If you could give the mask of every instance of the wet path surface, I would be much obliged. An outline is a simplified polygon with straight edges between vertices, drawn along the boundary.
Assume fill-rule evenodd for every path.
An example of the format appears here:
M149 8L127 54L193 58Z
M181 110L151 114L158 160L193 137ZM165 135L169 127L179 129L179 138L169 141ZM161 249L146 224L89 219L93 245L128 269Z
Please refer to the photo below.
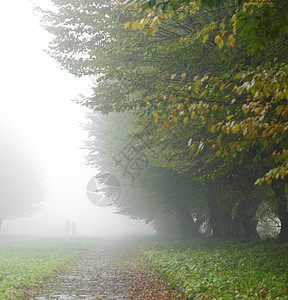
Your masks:
M166 290L161 279L156 276L147 268L141 259L138 251L133 248L129 243L121 241L102 241L97 243L85 253L75 262L68 266L66 270L56 277L51 279L40 295L34 298L36 300L45 300L49 299L53 300L98 299L178 299L172 290Z

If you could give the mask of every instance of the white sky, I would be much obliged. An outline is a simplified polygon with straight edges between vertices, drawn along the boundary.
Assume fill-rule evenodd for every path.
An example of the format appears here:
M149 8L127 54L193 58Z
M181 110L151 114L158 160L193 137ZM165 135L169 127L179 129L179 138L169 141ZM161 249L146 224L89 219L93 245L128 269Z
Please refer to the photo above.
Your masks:
M1 44L0 48L1 70L0 124L9 133L15 131L20 134L40 163L47 177L48 192L44 206L44 210L35 216L35 217L3 222L2 229L3 233L31 234L48 233L63 235L64 229L64 223L66 219L75 220L80 234L106 234L127 231L127 221L125 217L114 215L111 208L99 208L91 204L86 196L86 186L94 171L91 167L85 165L84 159L85 151L80 149L86 137L86 132L78 124L85 121L83 108L70 101L76 98L78 94L89 94L89 80L76 78L64 71L59 70L56 64L43 50L47 46L50 36L39 26L38 19L32 14L32 3L28 0L15 0L13 1L2 1L0 7L0 22ZM46 5L49 0L38 0L37 2Z

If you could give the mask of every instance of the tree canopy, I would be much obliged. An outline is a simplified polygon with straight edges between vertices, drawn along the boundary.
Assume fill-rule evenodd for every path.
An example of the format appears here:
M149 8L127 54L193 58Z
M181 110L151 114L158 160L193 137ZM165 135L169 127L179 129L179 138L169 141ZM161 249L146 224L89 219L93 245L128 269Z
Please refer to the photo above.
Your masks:
M114 112L133 115L132 129L123 141L131 141L135 150L144 154L152 168L150 176L160 168L165 173L185 174L202 183L206 197L200 201L210 212L208 217L214 234L232 234L238 220L242 220L242 230L250 225L250 233L257 227L253 222L261 201L256 201L258 190L265 191L269 184L276 195L276 212L281 222L281 238L288 239L288 218L285 188L288 173L287 116L288 112L287 95L288 76L287 55L287 1L228 1L214 0L192 1L132 1L74 1L54 0L56 11L41 11L44 27L54 35L48 53L62 66L77 76L89 75L94 78L93 95L79 100L84 105L103 114ZM193 197L187 196L189 209L193 210ZM117 155L123 148L123 143L112 153ZM151 190L156 191L156 187L149 186ZM263 188L254 186L264 184ZM222 187L228 187L224 193ZM139 132L146 133L139 136Z

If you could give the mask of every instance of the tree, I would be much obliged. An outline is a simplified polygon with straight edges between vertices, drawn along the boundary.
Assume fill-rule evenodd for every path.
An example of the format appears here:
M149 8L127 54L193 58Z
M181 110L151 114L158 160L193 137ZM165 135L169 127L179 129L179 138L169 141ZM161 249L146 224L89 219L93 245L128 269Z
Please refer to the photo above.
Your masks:
M242 157L256 147L258 151L252 161L264 157L266 172L262 173L255 184L260 184L265 181L272 186L276 196L279 200L279 210L282 225L280 237L287 236L287 204L284 185L288 166L287 155L287 137L286 133L288 108L287 103L287 25L287 3L283 1L241 1L237 5L230 3L221 4L221 1L201 1L198 7L196 2L180 1L124 1L124 3L131 3L140 2L145 11L141 18L128 24L128 28L137 28L145 31L144 23L154 30L147 29L149 34L154 35L161 30L161 26L165 19L173 16L182 20L185 12L188 19L191 14L195 20L202 11L205 4L220 7L209 11L217 13L210 24L201 25L197 33L191 33L180 39L187 44L194 44L193 37L202 38L203 44L212 43L219 48L223 61L228 62L229 69L221 67L212 69L212 75L199 72L191 81L184 70L180 70L181 82L160 87L158 94L146 100L153 106L157 105L157 110L149 116L164 126L169 122L169 126L176 125L181 121L186 123L198 117L207 120L205 127L214 135L204 140L189 143L191 148L197 147L197 154L205 148L210 147L215 150L217 156L235 156L235 152L242 152ZM235 54L235 49L241 49L242 58ZM228 15L219 18L223 10ZM170 79L177 78L175 72ZM195 51L196 56L201 52ZM280 190L284 193L279 195Z
M287 136L285 131L287 109L287 70L285 62L287 58L286 43L286 5L284 1L248 1L223 3L223 1L142 1L143 7L139 10L116 8L113 2L103 0L94 5L87 1L72 1L68 4L64 1L54 0L58 13L42 11L44 25L54 36L49 52L62 66L77 76L86 75L96 75L93 97L82 99L81 103L103 113L128 111L136 116L136 120L143 120L142 126L137 123L137 130L147 130L152 123L163 129L162 135L157 128L147 132L147 139L152 143L141 148L154 166L169 168L182 172L192 173L193 177L208 183L208 190L221 180L243 191L239 183L250 171L255 182L271 184L274 179L283 185L275 193L283 192L287 170ZM216 193L215 199L206 199L212 213L217 204L219 209L218 220L225 213L228 225L230 216L240 220L236 235L245 227L247 237L255 228L254 219L258 203L252 196L254 190L253 183L249 181L247 191L232 201L230 207L226 209L219 200L221 193ZM279 207L285 211L286 195L277 196ZM282 232L288 232L286 212L282 217ZM237 175L241 166L245 166L246 174ZM160 142L169 142L162 152ZM161 153L161 159L155 157L155 153ZM237 213L231 215L233 208Z
M89 114L89 123L84 127L88 130L90 139L86 146L90 153L87 157L87 162L91 165L99 167L103 170L111 172L116 175L121 183L121 197L114 205L120 213L136 219L144 219L148 222L153 222L159 231L163 233L163 222L167 225L168 214L174 221L169 222L171 227L174 223L174 228L169 229L170 234L172 235L179 231L179 235L186 238L191 237L199 236L199 227L202 223L201 219L206 206L201 199L200 192L202 189L201 184L196 182L191 175L187 174L180 175L175 172L148 164L140 170L136 178L136 173L133 173L133 163L137 164L137 161L133 161L136 152L139 158L139 151L148 156L147 147L149 144L144 143L143 148L138 147L144 140L146 136L142 136L134 137L135 133L131 133L131 123L133 119L131 115L126 113L112 113L107 116L102 116L93 114ZM126 167L125 163L126 159L130 162ZM118 162L125 168L119 168ZM167 230L164 234L168 235ZM135 175L132 181L132 175Z
M44 198L44 178L43 174L37 165L33 157L28 148L25 148L19 141L15 141L12 137L8 137L1 133L1 137L2 145L0 151L0 160L1 168L0 175L1 187L0 210L0 218L2 219L13 218L31 215L40 209L40 205Z

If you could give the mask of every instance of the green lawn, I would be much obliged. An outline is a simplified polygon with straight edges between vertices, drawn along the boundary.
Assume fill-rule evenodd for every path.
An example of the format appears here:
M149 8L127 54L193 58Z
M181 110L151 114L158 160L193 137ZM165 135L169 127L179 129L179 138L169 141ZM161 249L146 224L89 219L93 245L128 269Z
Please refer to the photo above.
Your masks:
M45 282L49 276L53 276L69 263L78 257L88 247L89 243L79 240L63 240L42 240L24 241L1 245L0 248L0 299L30 299Z
M264 243L257 244L227 243L222 243L209 240L205 243L201 240L191 242L162 242L146 244L142 245L142 249L145 253L145 257L154 269L168 281L168 286L175 288L185 293L186 296L192 299L226 299L288 299L288 244Z
M211 239L206 240L200 239L192 241L167 241L143 240L136 243L153 269L166 278L168 287L177 289L192 299L247 299L288 299L288 244L278 244L270 242L251 244L224 242L216 242ZM60 240L43 240L25 241L2 245L0 247L0 299L31 299L47 281L51 277L74 260L93 244L88 240L58 239Z

